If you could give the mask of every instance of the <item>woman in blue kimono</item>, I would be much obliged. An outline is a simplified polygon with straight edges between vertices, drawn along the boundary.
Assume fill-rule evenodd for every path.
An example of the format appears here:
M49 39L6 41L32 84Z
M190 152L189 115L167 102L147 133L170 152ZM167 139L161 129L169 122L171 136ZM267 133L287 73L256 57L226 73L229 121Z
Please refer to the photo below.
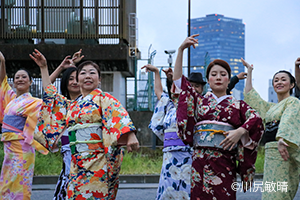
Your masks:
M176 106L168 94L163 92L159 71L157 68L149 64L143 67L148 71L155 72L155 91L158 101L153 114L149 127L158 137L158 138L164 142L163 157L163 163L161 171L158 190L157 191L156 200L167 199L185 200L190 199L190 192L191 188L190 181L191 175L192 151L190 146L185 145L177 135L176 128ZM169 70L165 72L167 76L169 84L167 84L170 92L173 74L173 73L170 67Z

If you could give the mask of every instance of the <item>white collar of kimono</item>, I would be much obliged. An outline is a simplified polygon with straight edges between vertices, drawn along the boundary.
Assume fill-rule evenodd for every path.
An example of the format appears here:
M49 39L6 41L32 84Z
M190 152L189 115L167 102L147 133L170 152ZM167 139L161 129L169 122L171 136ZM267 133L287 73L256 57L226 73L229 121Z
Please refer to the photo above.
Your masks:
M217 103L219 103L228 97L230 97L230 95L225 95L218 98L215 94L211 93L214 98L216 99Z
M88 96L82 97L82 94L80 97L79 96L77 100L79 101L84 100L91 100L93 96L90 94L86 95ZM101 90L99 89L101 88L97 88L93 90L93 91L97 89Z

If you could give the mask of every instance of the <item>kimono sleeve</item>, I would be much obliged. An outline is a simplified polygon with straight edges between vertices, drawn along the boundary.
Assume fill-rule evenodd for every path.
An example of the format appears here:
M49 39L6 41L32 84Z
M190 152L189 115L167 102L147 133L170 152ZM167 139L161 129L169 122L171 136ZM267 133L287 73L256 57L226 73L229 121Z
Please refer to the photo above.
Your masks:
M23 114L26 118L25 124L23 130L24 138L24 142L30 145L32 145L32 144L34 137L34 133L35 127L36 127L40 109L42 104L42 100L41 99L31 98L31 100L26 103L26 106L24 110L25 110Z
M171 103L168 95L164 93L162 93L162 95L156 106L155 106L153 114L150 122L149 127L154 133L161 141L164 141L164 124L166 115L167 107L170 103Z
M181 140L186 144L193 146L193 137L194 127L196 122L195 119L196 105L199 100L201 102L203 97L197 93L196 93L194 89L186 79L183 75L182 77L181 91L180 93L176 115L177 119L178 135Z
M0 87L0 123L2 123L4 116L4 111L9 102L15 98L16 98L16 94L12 89L8 83L7 81L7 77L6 75Z
M105 147L107 148L111 146L117 146L117 142L120 137L124 134L128 133L129 132L136 132L136 128L135 128L131 119L127 111L126 110L116 98L111 95L107 93L101 93L100 96L100 104L102 116L102 128L103 142Z
M66 98L58 93L56 87L52 85L49 85L45 90L43 97L43 102L42 106L40 110L40 115L38 121L38 131L41 131L46 138L48 145L47 143L47 148L52 151L53 151L53 145L64 128L66 124L66 116L67 110L71 102L71 101Z
M240 101L240 116L243 124L241 127L245 128L248 131L247 136L242 137L248 137L248 141L251 141L245 146L239 144L238 163L238 169L243 185L244 192L245 191L250 188L249 186L253 185L253 181L255 172L255 164L257 156L257 147L263 133L264 129L263 123L261 118L257 111L252 108L247 104L243 101Z
M267 112L271 107L271 106L275 105L275 103L271 103L266 101L262 99L258 93L257 93L255 89L253 89L246 93L248 94L244 93L244 101L259 113L262 119L265 120L265 117Z
M300 101L294 97L290 97L290 98L286 103L286 107L281 117L277 134L276 135L276 139L283 138L287 144L291 147L298 149L300 146L300 133L299 129L300 121Z
M241 100L240 103L240 113L241 119L243 123L242 127L248 131L248 137L251 138L252 142L252 144L248 144L247 146L251 146L254 147L250 149L252 149L258 145L258 141L259 142L264 131L264 127L263 124L262 119L257 111L249 106L248 104Z

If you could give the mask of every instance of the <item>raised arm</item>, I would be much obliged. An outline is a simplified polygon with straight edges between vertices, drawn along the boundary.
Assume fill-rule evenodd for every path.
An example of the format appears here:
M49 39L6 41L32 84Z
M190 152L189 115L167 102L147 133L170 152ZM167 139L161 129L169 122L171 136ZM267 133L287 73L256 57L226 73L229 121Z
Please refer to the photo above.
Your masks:
M176 60L174 70L173 80L177 80L181 78L182 74L182 67L183 57L183 53L185 49L191 47L189 46L193 46L195 49L195 44L197 44L199 40L194 38L200 35L199 34L195 34L191 36L186 38L178 49L177 57Z
M247 76L245 90L246 95L249 91L251 91L253 87L252 84L252 77L253 65L251 65L248 63L242 58L241 59L243 64L247 69Z
M42 79L43 86L44 90L49 84L51 84L50 78L48 70L47 61L43 54L36 49L35 48L34 52L31 53L33 54L29 54L30 58L35 61L36 64L40 67Z
M156 96L157 96L157 97L159 101L163 92L162 83L161 85L161 80L159 72L159 69L154 66L150 64L148 64L144 66L140 69L142 69L146 68L146 72L150 72L148 71L154 72L155 76L154 88Z
M56 79L57 78L58 78L61 72L66 69L70 67L75 67L75 66L71 58L71 56L66 56L62 62L55 70L50 76L50 79L51 83L54 83Z
M0 52L0 85L1 85L6 75L5 59L5 58L1 51Z
M229 82L226 92L229 96L231 90L232 90L239 81L240 80L245 79L247 77L247 73L246 72L243 72L239 73L240 74L233 76L230 80L230 84Z
M295 73L296 85L298 88L299 90L300 88L300 67L299 69L300 65L300 58L299 56L295 62Z
M72 60L74 63L75 64L79 63L84 57L84 55L81 55L82 51L82 49L80 49L80 50L74 53L72 57Z

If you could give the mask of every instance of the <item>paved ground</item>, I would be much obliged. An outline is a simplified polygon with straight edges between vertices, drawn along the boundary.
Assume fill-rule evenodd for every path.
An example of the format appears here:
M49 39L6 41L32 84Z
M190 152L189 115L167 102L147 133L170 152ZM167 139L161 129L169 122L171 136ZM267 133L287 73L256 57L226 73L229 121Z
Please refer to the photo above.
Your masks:
M153 184L121 184L118 193L116 200L151 200L155 199L157 185L159 185L155 183L151 183ZM49 184L51 185L34 185L33 190L32 200L52 200L52 196L54 192L55 185ZM257 200L261 199L261 192L249 192L249 191L245 193L238 191L237 194L237 200ZM300 199L300 190L299 188L297 194L294 200Z

